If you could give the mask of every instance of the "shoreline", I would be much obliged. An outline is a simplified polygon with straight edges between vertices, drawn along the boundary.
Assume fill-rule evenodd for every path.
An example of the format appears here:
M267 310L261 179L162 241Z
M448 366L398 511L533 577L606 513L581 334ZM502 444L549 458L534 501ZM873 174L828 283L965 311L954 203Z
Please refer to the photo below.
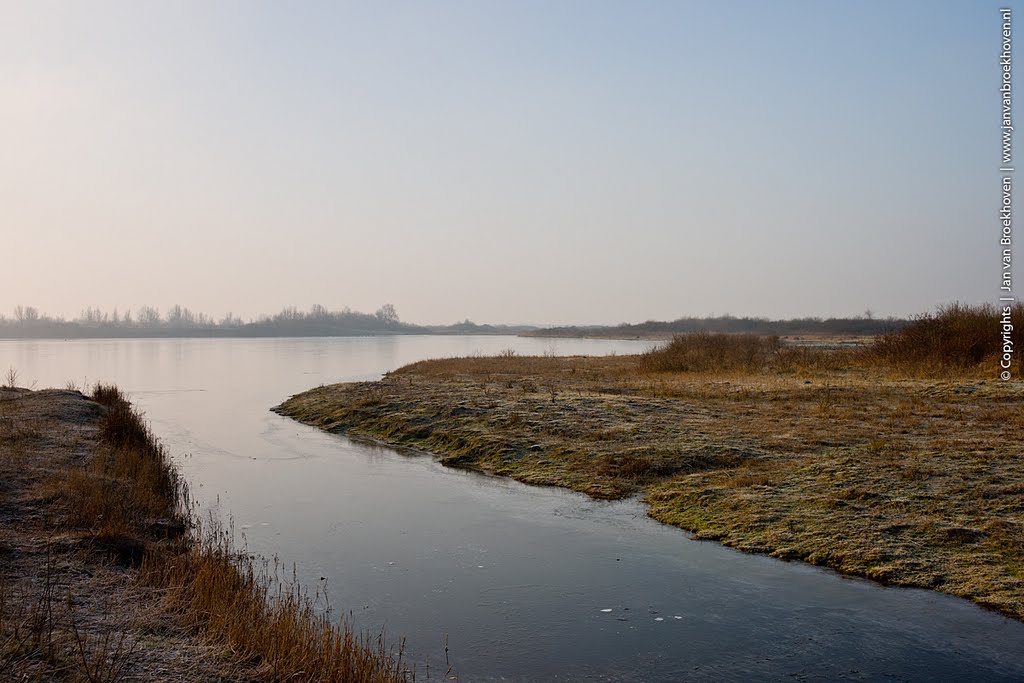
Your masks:
M1024 448L1013 412L1024 393L1019 388L981 380L886 378L867 372L819 370L780 375L711 373L685 377L635 375L635 357L547 358L512 357L425 361L391 372L379 381L324 386L296 395L272 410L323 430L430 454L445 465L508 477L527 484L557 486L607 500L639 495L653 519L736 549L821 566L886 585L926 588L962 597L1018 620L1024 620L1024 556L1019 552L1024 526L1011 498L1024 489L1024 470L1014 454ZM999 434L960 428L966 411L1008 428ZM990 504L963 483L973 476Z
M0 679L69 681L159 680L186 683L213 680L235 683L292 679L370 683L400 683L408 680L401 645L393 649L380 634L356 634L345 621L336 623L317 611L309 594L234 547L224 528L204 528L193 516L186 483L148 426L116 387L97 386L90 397L76 390L0 388Z

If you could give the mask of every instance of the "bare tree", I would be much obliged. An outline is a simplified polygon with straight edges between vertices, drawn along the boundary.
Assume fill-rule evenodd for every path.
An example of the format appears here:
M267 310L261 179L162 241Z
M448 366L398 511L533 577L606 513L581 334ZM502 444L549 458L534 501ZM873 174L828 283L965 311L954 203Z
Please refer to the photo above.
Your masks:
M383 305L376 311L375 316L382 321L387 322L398 322L399 318L395 308L392 304L387 303Z
M142 306L138 312L138 322L142 325L151 326L158 325L161 321L159 310L149 306Z
M39 318L39 311L34 307L17 305L14 310L15 318L20 322L36 322Z

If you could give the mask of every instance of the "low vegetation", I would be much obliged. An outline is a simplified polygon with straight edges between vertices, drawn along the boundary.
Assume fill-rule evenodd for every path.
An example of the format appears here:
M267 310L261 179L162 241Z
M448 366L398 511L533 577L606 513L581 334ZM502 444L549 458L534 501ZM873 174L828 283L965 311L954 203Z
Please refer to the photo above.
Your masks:
M423 361L387 374L381 381L324 386L290 398L277 411L329 431L347 433L434 452L447 464L506 475L528 483L563 486L602 498L642 495L655 518L740 549L810 562L895 585L927 587L960 596L1024 620L1024 411L1019 350L1013 357L1013 381L999 381L1000 325L995 309L955 306L924 316L864 347L792 346L771 338L704 333L682 336L641 356L573 358L499 356Z
M899 331L882 336L869 350L868 360L895 370L914 374L959 373L991 374L991 369L997 365L1003 351L1003 323L1008 321L1013 330L1006 330L1006 336L1017 351L1014 355L1019 360L1020 349L1024 349L1024 304L1010 305L1006 314L990 305L972 306L954 304L939 309L936 313L921 315ZM1019 373L1019 366L1014 369Z
M349 626L331 622L320 594L311 595L281 577L279 569L233 550L229 535L215 528L205 531L189 516L188 491L164 450L122 394L114 387L98 386L91 401L76 391L0 389L0 660L0 679L21 681L220 680L399 682L414 678L403 666L401 649L389 646L383 637L358 636Z
M677 335L664 346L641 355L639 365L640 371L655 372L687 372L736 371L751 372L763 370L770 364L778 360L781 350L781 343L778 337L764 337L746 334L732 335L721 333L699 332L685 335Z

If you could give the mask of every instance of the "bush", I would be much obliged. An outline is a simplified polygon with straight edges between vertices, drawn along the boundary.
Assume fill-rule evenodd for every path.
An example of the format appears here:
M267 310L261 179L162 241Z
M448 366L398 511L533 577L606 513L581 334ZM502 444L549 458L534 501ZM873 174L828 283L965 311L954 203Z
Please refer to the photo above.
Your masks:
M1002 311L990 304L972 306L956 303L939 308L936 313L917 316L910 324L898 331L884 335L867 351L869 357L899 369L921 372L963 370L976 368L980 365L994 363L1002 353ZM1024 305L1016 304L1011 309L1010 317L1014 328L1012 335L1016 359L1020 358L1020 350L1024 345Z
M733 334L699 332L674 336L668 345L648 351L640 356L640 368L645 371L656 372L753 371L762 369L768 365L781 347L780 338L745 334Z

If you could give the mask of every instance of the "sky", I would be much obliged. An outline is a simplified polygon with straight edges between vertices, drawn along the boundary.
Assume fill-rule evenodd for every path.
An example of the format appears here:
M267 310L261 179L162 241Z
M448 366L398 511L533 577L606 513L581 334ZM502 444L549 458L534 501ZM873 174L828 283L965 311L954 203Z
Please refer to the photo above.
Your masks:
M108 310L179 304L219 317L230 311L244 319L290 306L372 311L388 301L410 322L601 324L724 314L774 317L915 314L951 301L994 302L999 295L999 4L990 2L631 2L495 0L410 2L0 2L0 314L22 304L72 318L90 305Z

